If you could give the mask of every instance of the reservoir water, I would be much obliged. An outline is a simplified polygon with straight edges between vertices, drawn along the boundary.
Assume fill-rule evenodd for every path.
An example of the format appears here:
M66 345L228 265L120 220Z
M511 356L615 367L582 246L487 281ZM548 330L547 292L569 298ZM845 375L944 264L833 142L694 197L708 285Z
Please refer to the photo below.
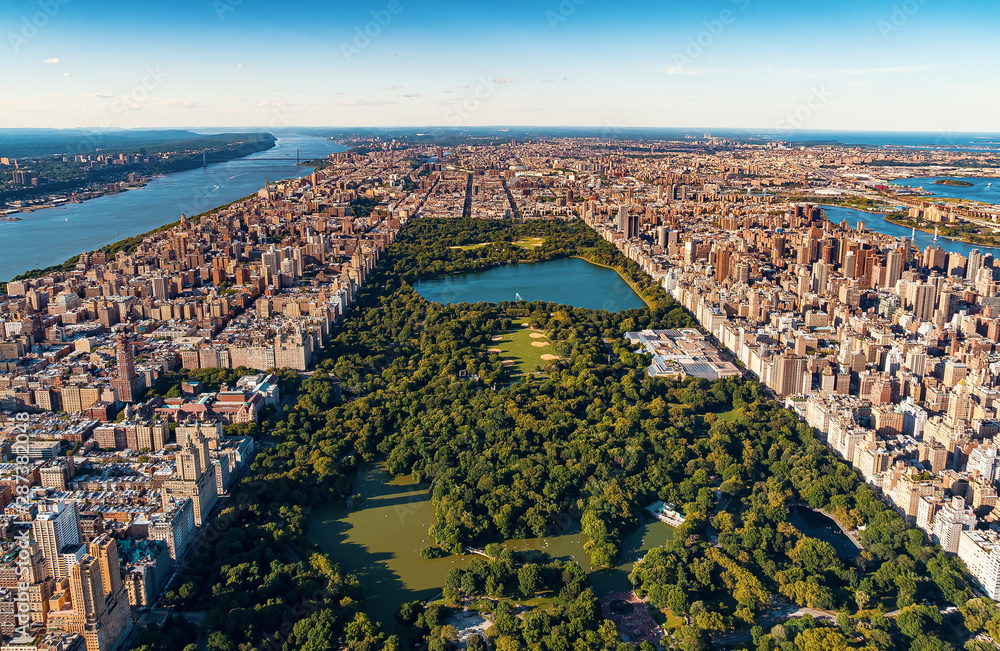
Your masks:
M800 505L790 506L789 522L804 535L821 540L830 544L841 558L847 559L858 555L859 550L833 520L821 513Z
M501 266L486 271L437 277L416 282L413 288L427 300L445 304L512 301L548 301L577 307L618 312L631 309L642 309L645 305L642 300L614 270L598 266L577 258L564 258L550 261Z
M420 549L435 543L429 532L435 521L435 514L427 487L415 484L411 477L392 478L380 467L368 466L359 473L352 492L363 495L363 502L352 509L343 504L334 504L314 509L310 517L308 538L319 545L345 571L356 575L365 587L366 610L392 630L395 625L395 614L403 603L416 600L431 600L441 592L448 572L453 567L464 567L473 556L465 555L429 560L419 558ZM515 552L541 552L554 558L577 561L588 574L597 594L631 590L628 576L634 562L652 548L666 545L673 537L673 528L659 521L651 521L642 525L624 539L622 556L617 567L594 571L583 548L586 537L576 529L571 529L562 535L543 538L507 541L504 545Z
M867 230L874 231L900 238L911 238L912 228L899 225L886 221L883 214L871 213L843 207L822 205L828 220L836 224L846 220L851 227L856 227L858 222L863 222ZM996 247L969 244L942 237L935 243L933 234L917 230L913 243L922 250L929 246L935 247L939 246L947 252L957 252L967 257L973 249L978 249L982 254L991 253L996 257L1000 256L1000 250Z
M253 193L263 187L264 182L302 176L311 172L312 168L296 165L296 149L304 162L347 149L337 143L320 138L304 136L281 137L273 148L239 159L155 178L145 187L73 204L18 214L22 222L0 222L0 281L4 281L26 271L58 264L75 255L150 230L179 219L181 214L194 215Z

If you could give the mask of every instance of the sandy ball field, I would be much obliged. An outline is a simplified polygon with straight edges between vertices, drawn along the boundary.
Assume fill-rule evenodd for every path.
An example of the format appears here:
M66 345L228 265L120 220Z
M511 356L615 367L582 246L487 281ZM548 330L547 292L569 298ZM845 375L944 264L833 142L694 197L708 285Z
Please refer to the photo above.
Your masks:
M501 335L496 335L492 337L492 341L501 341L503 340L503 336Z
M540 333L534 332L528 336L534 339L537 339L544 338L544 335Z
M542 348L550 345L550 343L548 342L538 342L536 341L531 343L532 346L538 348Z
M543 361L551 361L560 359L559 357L554 355L548 354L544 354L540 356Z
M492 348L487 351L490 353L500 353L504 352L500 349L498 348Z

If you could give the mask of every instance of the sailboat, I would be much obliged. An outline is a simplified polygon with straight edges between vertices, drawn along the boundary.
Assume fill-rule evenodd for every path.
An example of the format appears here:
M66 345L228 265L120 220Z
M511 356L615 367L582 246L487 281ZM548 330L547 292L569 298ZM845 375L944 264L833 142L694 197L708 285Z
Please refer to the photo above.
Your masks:
M519 293L515 293L515 297L516 301L521 301L523 300Z
M938 227L935 227L935 235L933 239L934 243L938 241Z

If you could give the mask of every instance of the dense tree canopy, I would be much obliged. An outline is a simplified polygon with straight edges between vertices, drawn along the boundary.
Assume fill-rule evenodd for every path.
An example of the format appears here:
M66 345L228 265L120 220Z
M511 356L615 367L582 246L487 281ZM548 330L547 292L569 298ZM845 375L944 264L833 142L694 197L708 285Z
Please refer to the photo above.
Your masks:
M657 499L676 504L688 517L668 547L651 551L632 573L635 586L653 604L687 618L672 643L686 649L705 648L711 635L750 629L779 597L800 606L845 613L840 627L795 619L768 631L754 627L751 646L762 649L938 648L947 622L923 605L964 605L969 596L963 569L890 510L794 414L768 399L761 385L743 380L669 382L647 376L648 358L626 350L622 333L644 327L690 327L691 317L617 251L579 223L539 222L525 225L467 220L415 220L388 252L302 390L273 433L275 446L262 453L209 533L210 540L166 597L176 608L205 610L208 646L249 651L271 643L294 649L396 649L399 644L363 613L363 588L304 539L308 507L351 495L354 472L364 463L381 462L394 475L410 474L430 486L436 519L432 534L445 554L476 545L495 558L450 573L443 588L446 600L489 599L495 624L488 642L496 649L616 649L620 640L604 622L580 567L551 560L521 564L495 544L508 539L556 535L580 528L593 564L610 565L618 558L624 535L639 522L643 508ZM577 254L616 268L642 293L649 307L615 314L547 303L438 305L422 299L409 284L422 276L462 272L524 259L539 260ZM507 330L514 318L526 318L552 341L558 356L538 374L516 379L491 350L492 337ZM844 560L827 543L804 537L788 522L788 507L796 502L826 509L850 529L863 525L863 553ZM439 650L455 643L440 608L408 604L399 617ZM537 593L551 594L559 604L517 618L506 610L509 599L529 599ZM994 611L966 607L983 630L994 625ZM522 248L512 243L523 237L545 237L542 247ZM883 612L903 609L892 621ZM453 248L489 242L474 249Z

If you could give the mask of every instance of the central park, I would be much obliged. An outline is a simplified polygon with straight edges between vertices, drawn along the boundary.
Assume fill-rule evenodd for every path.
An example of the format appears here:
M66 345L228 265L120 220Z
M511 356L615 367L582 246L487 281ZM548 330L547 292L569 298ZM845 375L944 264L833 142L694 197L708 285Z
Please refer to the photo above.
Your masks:
M141 639L148 651L184 651L206 633L210 651L299 648L310 651L485 648L501 651L633 648L631 634L645 651L653 648L644 631L622 630L647 612L666 645L692 650L725 643L771 649L794 640L799 648L945 649L960 627L996 627L1000 614L992 604L971 597L963 567L891 510L791 412L769 398L761 385L743 379L670 381L647 376L648 357L628 349L624 332L694 327L694 320L643 272L580 222L499 222L419 219L408 225L379 267L317 366L211 531L165 600L178 612L203 612L201 629L179 617ZM427 300L418 289L431 279L568 260L604 270L637 296L633 307L608 311L543 300ZM827 540L825 524L791 517L798 505L822 510L858 537L861 549L845 554ZM677 529L650 519L644 508L658 501L676 505L687 517ZM779 619L783 607L821 615ZM949 606L961 606L960 616L941 614Z

